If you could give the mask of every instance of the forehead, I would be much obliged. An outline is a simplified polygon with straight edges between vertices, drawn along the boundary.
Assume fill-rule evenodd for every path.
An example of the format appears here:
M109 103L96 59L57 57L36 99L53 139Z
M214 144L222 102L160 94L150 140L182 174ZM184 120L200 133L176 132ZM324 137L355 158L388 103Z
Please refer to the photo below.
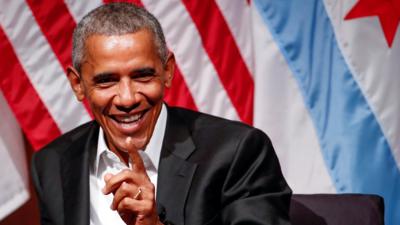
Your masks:
M99 56L110 56L115 57L116 54L130 53L132 54L136 52L156 52L156 46L155 46L153 34L147 30L140 30L136 32L120 35L109 35L95 34L88 37L85 42L85 47L86 55L90 57Z
M128 74L137 69L145 67L152 68L158 71L162 71L162 63L155 45L153 39L152 33L146 30L142 30L137 32L121 35L93 35L87 38L85 45L86 52L82 64L81 72L83 76L93 76L100 73Z

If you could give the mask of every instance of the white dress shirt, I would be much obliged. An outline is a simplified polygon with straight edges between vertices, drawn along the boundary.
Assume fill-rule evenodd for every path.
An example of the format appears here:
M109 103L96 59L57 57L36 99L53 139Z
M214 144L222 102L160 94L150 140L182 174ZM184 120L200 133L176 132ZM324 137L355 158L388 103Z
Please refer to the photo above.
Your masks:
M100 126L96 157L90 171L90 225L125 225L125 224L116 211L111 210L110 206L111 206L113 199L113 194L105 195L102 193L102 189L105 185L104 179L104 175L108 173L116 174L122 170L128 168L113 152L108 149L104 137L104 132ZM139 153L144 163L148 175L151 181L157 189L157 180L159 159L166 126L167 114L166 106L163 104L160 114L157 120L153 134L144 152L140 149ZM129 162L129 167L132 167L130 160Z

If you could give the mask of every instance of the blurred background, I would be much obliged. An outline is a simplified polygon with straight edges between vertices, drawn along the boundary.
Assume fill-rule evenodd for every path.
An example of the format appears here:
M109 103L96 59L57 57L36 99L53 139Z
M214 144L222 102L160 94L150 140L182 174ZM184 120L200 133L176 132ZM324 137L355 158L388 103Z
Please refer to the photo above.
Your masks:
M201 0L136 0L131 1L146 8L158 18L164 30L168 47L176 55L177 67L171 90L167 90L165 99L168 104L185 107L253 125L267 133L276 149L285 177L295 193L362 193L377 194L384 197L386 225L400 225L400 69L400 0ZM0 225L37 225L39 218L35 195L32 191L29 175L30 156L55 138L92 118L89 108L75 99L66 77L66 67L71 64L71 38L74 27L85 14L94 8L110 1L92 0L0 0Z

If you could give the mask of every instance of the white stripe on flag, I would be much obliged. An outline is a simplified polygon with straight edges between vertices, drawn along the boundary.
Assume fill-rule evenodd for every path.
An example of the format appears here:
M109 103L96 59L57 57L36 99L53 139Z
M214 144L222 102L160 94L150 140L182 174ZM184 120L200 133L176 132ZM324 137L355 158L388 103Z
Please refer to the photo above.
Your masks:
M2 2L2 7L0 8L1 24L12 44L15 52L35 89L62 132L65 132L91 119L83 105L76 100L70 87L66 76L60 64L42 33L33 16L31 11L25 1L18 0L10 2Z
M101 0L85 0L84 3L82 1L78 0L66 0L64 1L68 8L72 16L76 22L77 23L89 12L93 9L99 6L103 3Z
M252 8L255 51L255 108L254 125L267 133L271 138L278 156L285 177L295 193L335 193L336 191L326 167L321 151L315 129L305 105L297 83L293 75L267 27L262 20L254 4Z
M373 17L355 19L345 21L344 18L351 8L355 5L356 1L340 1L324 0L325 7L332 22L338 42L340 48L344 57L361 89L377 119L389 143L398 167L400 169L400 125L399 121L400 109L400 102L399 98L400 94L400 73L400 29L398 29L392 47L389 48L377 16Z
M23 204L29 199L28 180L28 174L27 170L24 143L21 131L18 124L1 91L0 92L0 116L1 120L0 131L0 157L1 161L0 166L0 220L8 215Z
M159 20L164 30L167 42L174 53L179 67L197 106L200 111L227 118L237 120L239 119L238 115L220 81L217 73L202 45L202 42L198 32L190 16L181 1L177 0L165 1L161 1L143 0L143 3L149 11L155 15Z

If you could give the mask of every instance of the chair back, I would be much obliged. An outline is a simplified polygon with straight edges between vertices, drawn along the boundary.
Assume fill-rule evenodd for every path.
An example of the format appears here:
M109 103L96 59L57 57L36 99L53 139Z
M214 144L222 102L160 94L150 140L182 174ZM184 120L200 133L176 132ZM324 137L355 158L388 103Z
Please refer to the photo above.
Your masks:
M376 195L354 194L294 194L291 201L290 214L292 225L384 225L384 205L383 198Z

